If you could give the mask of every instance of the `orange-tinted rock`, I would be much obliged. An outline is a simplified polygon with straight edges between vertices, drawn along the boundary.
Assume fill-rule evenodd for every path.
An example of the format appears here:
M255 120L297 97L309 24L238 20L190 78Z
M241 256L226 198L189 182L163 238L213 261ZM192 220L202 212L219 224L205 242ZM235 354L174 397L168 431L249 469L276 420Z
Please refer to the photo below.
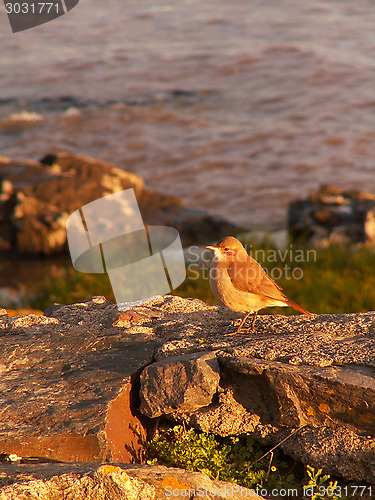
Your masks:
M179 232L184 246L221 238L230 232L239 231L235 226L223 220L214 218L202 211L185 208L178 198L161 194L144 188L144 181L140 176L120 169L106 162L75 154L62 153L46 155L40 162L28 161L13 161L8 158L0 158L0 252L4 254L23 255L52 255L67 252L66 229L66 220L71 213L88 203L107 195L132 188L137 199L145 225L165 225L175 227ZM124 223L121 218L118 223Z
M123 462L132 460L130 450L140 453L140 446L130 427L137 427L139 434L144 435L141 423L134 414L137 410L130 401L132 376L151 361L156 343L149 335L139 333L136 337L125 329L113 327L110 319L117 308L103 297L95 297L88 301L68 306L53 306L42 316L31 314L16 317L0 316L0 410L2 417L0 423L0 453L15 453L20 456L34 456L63 461L103 461L111 458L113 454Z
M9 317L22 315L29 314L39 315L43 315L43 311L31 309L16 309L18 310L12 309L4 309ZM1 316L1 311L0 314Z
M203 473L189 471L181 469L157 465L151 466L138 466L123 464L110 465L112 464L101 465L94 463L77 463L73 464L45 464L31 465L25 464L0 466L0 500L23 500L31 498L45 499L100 500L164 500L171 496L176 500L185 500L194 489L204 498L211 498L217 500L241 500L245 497L254 500L260 500L264 498L257 495L255 490L239 487L236 483L213 480Z
M135 456L141 458L143 447L142 442L146 441L146 432L139 419L134 413L131 408L131 395L132 385L130 381L120 392L116 399L111 402L108 407L105 431L108 448L110 452L111 460L118 462L128 463L134 460Z
M69 462L81 461L85 462L92 461L102 461L106 458L96 435L80 435L66 432L68 433L62 433L52 436L45 435L19 438L8 438L0 435L0 449L7 453L14 453L22 457L40 457L47 459ZM43 429L40 433L43 434Z

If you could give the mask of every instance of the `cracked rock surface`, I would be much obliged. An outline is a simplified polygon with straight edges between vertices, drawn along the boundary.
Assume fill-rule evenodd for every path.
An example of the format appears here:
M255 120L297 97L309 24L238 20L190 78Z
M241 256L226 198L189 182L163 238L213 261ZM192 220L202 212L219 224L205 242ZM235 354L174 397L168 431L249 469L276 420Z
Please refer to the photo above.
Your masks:
M286 453L303 462L349 479L375 483L375 313L303 316L258 316L254 333L247 325L242 334L232 335L240 316L221 307L209 306L201 301L166 295L132 310L119 313L116 307L103 297L95 297L84 302L70 305L53 305L41 316L28 315L16 317L0 314L0 378L1 395L0 452L72 462L130 461L134 454L141 453L139 438L161 418L184 423L222 436L248 434L265 443L273 446L289 436L280 446Z

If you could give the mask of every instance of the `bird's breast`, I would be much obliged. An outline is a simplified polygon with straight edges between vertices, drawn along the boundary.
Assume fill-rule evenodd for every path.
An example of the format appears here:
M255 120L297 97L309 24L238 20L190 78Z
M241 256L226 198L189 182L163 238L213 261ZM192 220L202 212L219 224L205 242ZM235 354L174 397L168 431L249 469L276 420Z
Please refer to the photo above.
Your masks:
M212 262L210 268L209 280L212 291L219 303L232 310L238 312L245 313L258 310L264 306L260 302L260 297L256 295L247 292L243 292L235 288L229 276L226 263L221 261L215 257Z
M248 291L244 291L239 289L234 286L227 270L227 263L222 261L214 256L211 264L209 278L211 288L215 296L219 303L236 312L246 313L251 312L255 312L266 307L275 306L285 306L286 303L268 297L258 293L252 293Z

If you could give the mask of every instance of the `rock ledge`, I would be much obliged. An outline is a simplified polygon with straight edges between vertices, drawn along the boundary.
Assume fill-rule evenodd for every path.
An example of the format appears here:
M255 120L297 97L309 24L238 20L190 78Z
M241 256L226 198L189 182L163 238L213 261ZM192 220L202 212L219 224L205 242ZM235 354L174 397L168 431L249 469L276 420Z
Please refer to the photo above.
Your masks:
M0 316L1 401L0 451L25 456L45 457L50 460L94 462L127 462L143 451L139 440L163 418L224 436L247 433L266 444L275 445L294 432L281 446L286 453L303 462L349 479L375 483L375 313L303 316L261 316L256 320L256 332L249 330L239 335L231 335L237 315L219 307L207 305L201 301L166 295L128 312L120 322L117 308L103 297L96 297L77 304L52 306L41 316L31 315L9 317L5 314Z

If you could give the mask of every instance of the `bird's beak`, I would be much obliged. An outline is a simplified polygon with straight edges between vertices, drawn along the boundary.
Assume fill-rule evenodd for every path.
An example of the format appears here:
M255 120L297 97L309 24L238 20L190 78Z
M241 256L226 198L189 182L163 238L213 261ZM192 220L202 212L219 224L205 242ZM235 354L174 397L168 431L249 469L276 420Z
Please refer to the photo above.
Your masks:
M209 245L204 248L215 251L218 247L217 246L213 246Z

